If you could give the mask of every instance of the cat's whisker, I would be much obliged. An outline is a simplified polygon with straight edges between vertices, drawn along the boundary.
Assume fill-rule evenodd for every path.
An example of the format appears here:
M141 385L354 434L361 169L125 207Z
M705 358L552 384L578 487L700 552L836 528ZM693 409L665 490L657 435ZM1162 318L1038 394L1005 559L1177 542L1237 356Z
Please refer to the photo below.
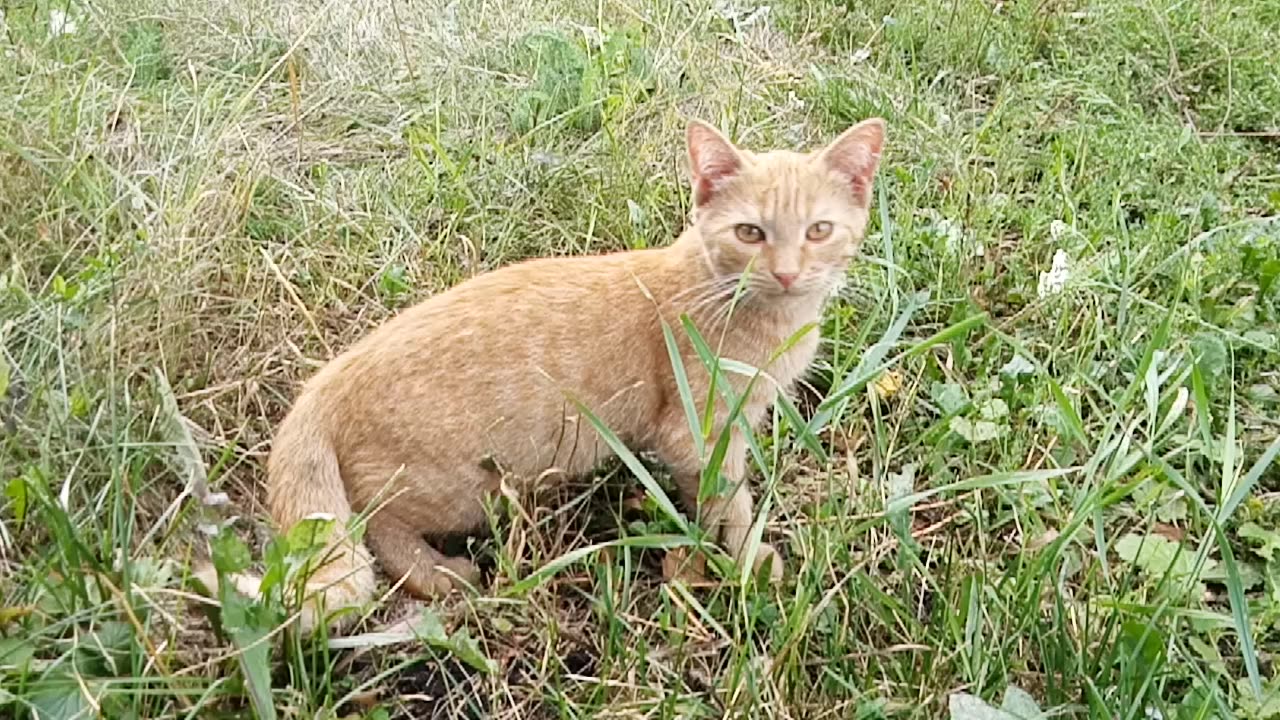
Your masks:
M733 292L729 289L725 289L717 292L713 292L698 298L695 302L688 304L683 311L692 317L702 313L718 302L727 302L733 299Z
M722 305L716 311L712 317L713 325L718 325L723 322L727 324L735 311L741 309L741 305L748 300L749 296L746 291L742 295L736 298L731 297Z
M673 303L679 302L688 296L708 290L714 290L723 287L731 287L737 284L741 276L741 272L727 275L713 277L701 282L697 283L686 288L668 298L668 302Z
M687 304L676 309L679 313L691 317L702 317L708 314L708 312L722 303L731 302L733 296L731 292L726 290L722 292L710 294L704 297L698 298L696 302Z

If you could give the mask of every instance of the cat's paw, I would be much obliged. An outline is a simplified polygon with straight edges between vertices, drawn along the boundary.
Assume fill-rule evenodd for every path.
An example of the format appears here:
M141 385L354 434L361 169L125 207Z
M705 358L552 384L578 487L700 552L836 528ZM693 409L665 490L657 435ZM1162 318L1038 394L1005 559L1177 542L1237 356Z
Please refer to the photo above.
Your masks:
M771 583L778 583L783 577L783 561L781 556L774 547L766 543L761 543L758 547L754 560L753 569L757 576L761 576L762 567L768 566L768 576Z
M464 589L468 586L474 586L479 582L481 575L479 568L468 558L457 556L447 556L435 567L437 591L442 595L446 594L453 589Z

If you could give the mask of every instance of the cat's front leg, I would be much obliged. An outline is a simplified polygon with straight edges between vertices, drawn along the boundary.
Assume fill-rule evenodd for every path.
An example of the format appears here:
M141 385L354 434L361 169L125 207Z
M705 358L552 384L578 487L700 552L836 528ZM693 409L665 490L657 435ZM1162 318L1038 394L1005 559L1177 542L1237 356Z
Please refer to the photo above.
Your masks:
M693 456L692 449L683 450L677 454L689 461L672 463L676 483L687 510L697 508L699 522L740 564L746 561L749 553L749 539L755 519L753 500L745 480L747 447L738 430L733 428L721 469L725 484L724 493L708 498L699 505L698 499L701 476L701 463ZM771 545L762 542L756 549L753 567L758 570L764 564L769 563L771 580L781 580L783 570L781 557Z
M746 562L749 551L749 539L755 519L752 496L744 481L730 481L736 484L736 488L731 487L728 495L713 497L704 502L700 515L704 527L715 534L718 530L719 541L732 555L740 565ZM761 542L756 549L753 566L758 571L762 565L768 564L770 568L770 578L775 582L781 579L783 570L781 557L770 544Z

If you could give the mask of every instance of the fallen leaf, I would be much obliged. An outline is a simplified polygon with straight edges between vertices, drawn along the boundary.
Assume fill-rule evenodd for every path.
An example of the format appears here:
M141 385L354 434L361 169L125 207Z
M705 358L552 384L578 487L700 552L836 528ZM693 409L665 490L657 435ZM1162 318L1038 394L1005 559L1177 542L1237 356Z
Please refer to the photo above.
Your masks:
M900 391L903 386L903 377L900 371L894 370L887 370L878 377L873 384L873 391L876 397L880 399L886 399L893 396Z
M664 581L669 582L677 580L687 585L693 586L709 584L710 581L706 573L706 557L700 553L690 555L690 549L685 547L678 547L668 551L662 559L662 574Z

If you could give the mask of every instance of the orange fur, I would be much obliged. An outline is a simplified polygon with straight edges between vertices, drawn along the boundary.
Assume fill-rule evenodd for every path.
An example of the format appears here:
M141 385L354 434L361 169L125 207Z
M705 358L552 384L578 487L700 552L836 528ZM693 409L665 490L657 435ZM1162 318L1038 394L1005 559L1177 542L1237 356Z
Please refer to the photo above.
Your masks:
M340 541L336 561L318 571L309 584L329 611L368 602L375 587L372 558L414 595L433 596L477 575L468 560L442 555L423 536L475 530L485 522L484 497L497 490L500 478L489 458L514 477L530 479L582 474L612 454L565 396L577 397L633 449L654 451L671 470L686 508L693 511L703 458L697 457L674 381L660 320L674 328L695 399L707 398L708 376L680 328L679 315L687 312L707 338L723 339L721 355L763 369L770 381L757 383L744 409L753 427L763 419L778 390L788 391L814 357L819 341L816 329L769 365L769 356L801 327L816 320L861 242L884 135L882 120L860 122L820 153L753 153L735 147L708 125L693 123L687 137L696 206L694 222L668 247L596 256L531 260L477 276L396 316L328 364L309 381L277 433L268 466L268 507L282 529L313 513L328 513L341 522L388 499L367 521L366 546ZM753 520L752 499L745 485L746 445L735 433L722 469L734 492L707 502L699 517L738 558ZM738 300L726 330L726 305L747 268L746 294ZM742 223L762 229L764 242L743 242ZM816 240L815 223L829 223L829 237ZM741 392L748 379L731 373L727 378ZM762 547L756 560L775 558L772 548ZM308 607L302 624L315 624L315 609ZM252 591L253 580L239 577L237 585Z

